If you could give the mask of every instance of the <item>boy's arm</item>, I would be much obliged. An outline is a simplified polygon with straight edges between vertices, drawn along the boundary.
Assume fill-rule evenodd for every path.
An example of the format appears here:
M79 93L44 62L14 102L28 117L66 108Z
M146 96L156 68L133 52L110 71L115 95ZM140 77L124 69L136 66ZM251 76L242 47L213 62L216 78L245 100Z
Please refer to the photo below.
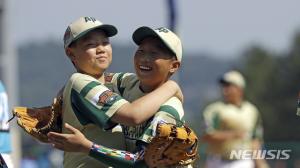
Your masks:
M139 80L135 74L131 73L117 73L113 74L109 74L106 76L109 76L109 80L107 80L105 81L112 84L113 91L115 92L115 91L122 96L124 92L124 90L128 87L132 87L133 83L135 83ZM132 121L135 122L140 123L144 122L145 118L147 120L148 117L142 118L140 110L139 110L137 114L137 121ZM125 116L122 116L125 113L122 113L116 116L117 120L119 119L118 116L121 116L120 120L121 119L122 121L123 117L126 117L126 113ZM157 96L158 97L159 97L165 93L163 93L159 92ZM141 103L143 103L148 100L141 100ZM181 101L177 104L182 105ZM115 121L119 123L121 122ZM132 113L129 114L132 115ZM154 100L149 100L152 101ZM114 121L114 116L113 119ZM126 123L126 118L125 121ZM135 101L134 103L136 103Z
M84 76L78 74L71 78L72 85L71 100L72 108L74 111L81 124L85 125L89 123L93 123L103 128L109 128L113 124L109 121L120 123L126 125L137 125L148 119L153 116L160 106L162 104L175 94L177 97L182 98L183 97L180 89L176 82L172 81L168 81L158 88L152 92L145 96L131 103L128 102L118 95L114 93L108 89L98 81L90 77Z
M160 106L170 98L175 95L181 99L181 101L183 97L180 89L176 82L172 81L168 81L155 90L140 98L131 103L132 104L128 103L125 104L119 109L117 111L112 117L112 121L126 125L137 125L142 123L150 118L159 110Z
M64 151L71 152L78 152L85 153L105 164L111 166L124 168L129 167L138 167L140 168L147 167L144 161L139 159L139 153L135 154L125 151L108 148L103 146L94 144L85 137L80 131L73 127L65 123L65 128L71 132L71 134L62 134L54 132L48 133L48 137L50 142L52 143L54 147Z
M183 126L185 122L184 119L184 111L182 105L182 103L176 98L174 97L168 100L168 101L160 107L158 111L151 120L144 130L143 134L139 137L139 140L145 142L145 143L149 143L156 134L157 125L160 123L168 123L173 124L179 127Z
M263 132L262 119L260 114L257 109L257 120L254 129L253 128L252 150L256 151L261 150L262 150L263 146ZM265 159L256 159L254 160L255 164L255 167L260 168L269 168L269 166Z
M89 156L90 156L107 165L115 167L126 168L130 167L135 168L147 168L147 166L144 160L138 159L139 153L134 154L129 152L115 149L108 148L100 145L94 144L93 144L89 152Z

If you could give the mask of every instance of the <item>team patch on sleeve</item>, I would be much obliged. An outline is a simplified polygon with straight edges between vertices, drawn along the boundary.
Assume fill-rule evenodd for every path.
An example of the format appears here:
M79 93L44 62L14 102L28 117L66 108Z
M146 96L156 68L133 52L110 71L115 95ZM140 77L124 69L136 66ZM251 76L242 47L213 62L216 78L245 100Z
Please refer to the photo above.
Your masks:
M97 105L104 106L106 104L113 104L113 102L115 102L118 96L118 95L113 93L112 91L108 90L100 94L99 99L97 103Z

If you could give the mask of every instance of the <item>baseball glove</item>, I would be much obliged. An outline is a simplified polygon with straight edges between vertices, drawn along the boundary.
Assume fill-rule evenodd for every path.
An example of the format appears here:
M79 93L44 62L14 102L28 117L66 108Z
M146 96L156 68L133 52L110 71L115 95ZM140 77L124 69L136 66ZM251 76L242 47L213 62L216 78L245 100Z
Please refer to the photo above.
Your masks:
M29 134L40 141L43 142L47 143L48 142L47 133L51 131L57 132L61 132L62 126L62 120L61 116L62 108L62 99L63 98L59 97L58 98L54 98L54 100L51 106L49 106L37 108L19 107L15 107L12 112L13 112L13 119L16 115L18 125L21 127Z
M156 135L148 145L145 152L144 159L146 163L150 168L176 166L180 165L181 166L188 165L194 162L197 156L198 139L196 135L189 127L185 126L181 127L177 127L173 124L161 123L163 124L158 124L156 131Z

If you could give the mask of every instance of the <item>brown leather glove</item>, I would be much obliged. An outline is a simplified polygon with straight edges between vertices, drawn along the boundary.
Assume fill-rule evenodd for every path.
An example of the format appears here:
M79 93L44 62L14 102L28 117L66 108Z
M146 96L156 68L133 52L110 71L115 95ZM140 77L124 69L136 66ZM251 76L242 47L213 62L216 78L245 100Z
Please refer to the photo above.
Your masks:
M198 139L196 135L189 127L185 126L181 127L177 127L173 124L168 124L164 123L157 126L156 135L152 140L147 146L144 157L145 161L150 168L159 167L171 166L180 165L188 165L194 162L197 156Z
M62 97L57 97L59 98L54 98L54 100L51 106L42 107L38 108L18 107L16 107L12 110L14 118L16 115L18 125L22 128L29 134L40 141L43 142L47 143L48 142L47 133L51 131L57 132L61 132L62 128Z

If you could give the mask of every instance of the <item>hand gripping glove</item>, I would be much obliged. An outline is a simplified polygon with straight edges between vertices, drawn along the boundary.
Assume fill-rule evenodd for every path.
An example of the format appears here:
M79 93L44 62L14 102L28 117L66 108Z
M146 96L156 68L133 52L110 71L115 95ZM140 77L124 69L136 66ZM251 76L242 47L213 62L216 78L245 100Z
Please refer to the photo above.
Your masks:
M12 112L13 112L13 118L17 116L17 121L18 125L22 128L29 134L40 141L43 142L47 143L48 142L47 133L51 131L57 132L61 132L62 126L62 97L57 97L59 98L54 98L54 100L51 106L42 107L38 108L18 107L15 107Z
M156 136L152 140L147 146L144 157L146 163L150 168L161 167L165 167L181 165L182 166L192 164L195 160L197 156L198 139L196 135L189 127L185 126L181 127L176 127L174 124L162 123L157 125Z

